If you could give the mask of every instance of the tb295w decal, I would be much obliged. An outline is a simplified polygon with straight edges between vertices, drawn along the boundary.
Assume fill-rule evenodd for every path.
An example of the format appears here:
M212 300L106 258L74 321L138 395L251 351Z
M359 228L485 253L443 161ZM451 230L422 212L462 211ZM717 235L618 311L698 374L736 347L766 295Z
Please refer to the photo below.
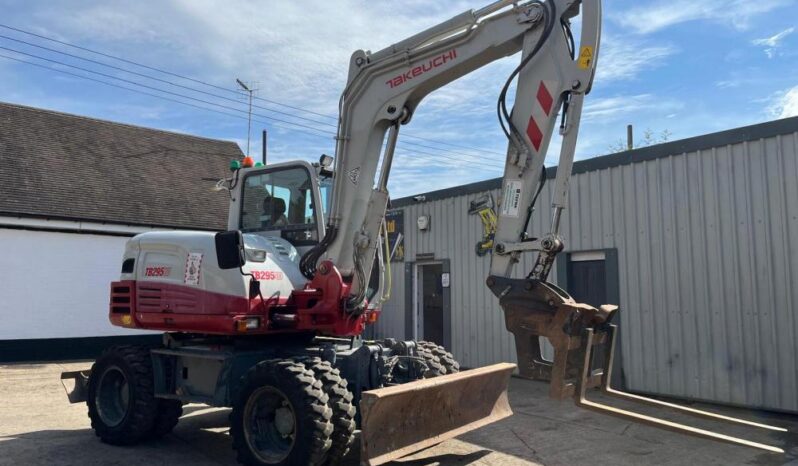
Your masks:
M150 266L145 268L144 276L149 277L162 277L169 276L171 272L171 267L167 266Z
M256 271L251 272L254 279L259 280L282 280L284 275L283 276L283 272L277 271Z

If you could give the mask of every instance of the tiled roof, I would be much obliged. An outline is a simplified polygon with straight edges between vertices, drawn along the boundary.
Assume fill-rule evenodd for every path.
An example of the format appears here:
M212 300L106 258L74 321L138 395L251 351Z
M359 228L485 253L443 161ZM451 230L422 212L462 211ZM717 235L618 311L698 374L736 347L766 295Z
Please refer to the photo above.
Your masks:
M28 216L125 224L221 230L226 227L229 197L223 192L211 192L215 180L227 176L229 160L243 156L236 143L122 124L0 102L0 215Z

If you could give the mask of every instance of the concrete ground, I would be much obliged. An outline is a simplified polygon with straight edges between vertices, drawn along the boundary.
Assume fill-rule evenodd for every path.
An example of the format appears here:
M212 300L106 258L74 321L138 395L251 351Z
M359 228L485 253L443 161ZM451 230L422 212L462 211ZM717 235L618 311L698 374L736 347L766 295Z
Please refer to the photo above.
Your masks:
M509 397L515 416L446 442L394 463L402 466L443 465L521 465L534 464L557 465L624 465L628 464L701 465L753 464L758 465L798 464L798 434L773 434L757 429L694 421L690 418L669 416L673 419L691 422L702 427L713 427L725 433L779 446L787 451L786 455L765 453L757 450L689 437L588 412L575 407L573 403L552 401L545 397L547 385L513 378ZM159 440L133 447L113 447L100 443L91 431L84 404L69 405L59 380L60 371L88 368L90 363L70 363L66 364L0 365L0 465L40 464L77 465L236 465L227 430L228 410L190 404L174 433ZM713 407L715 411L787 427L793 432L798 432L798 417L784 416ZM351 455L349 464L358 464L356 452Z

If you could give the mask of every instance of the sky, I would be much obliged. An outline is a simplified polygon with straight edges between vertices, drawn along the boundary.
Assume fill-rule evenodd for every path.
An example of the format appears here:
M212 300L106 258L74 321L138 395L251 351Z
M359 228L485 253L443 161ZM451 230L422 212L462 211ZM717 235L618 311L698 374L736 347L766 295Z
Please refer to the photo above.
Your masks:
M269 162L301 159L316 162L322 153L333 154L338 101L346 79L350 55L357 49L376 51L468 9L481 7L488 2L460 1L274 0L270 1L144 0L133 2L89 0L38 1L0 0L0 101L9 102L148 127L238 142L246 152L247 140L246 100L234 91L236 78L257 87L252 130L252 153L260 154L261 129L269 130ZM604 2L603 37L594 87L586 102L576 156L578 160L604 155L625 141L626 124L633 124L638 142L647 129L656 141L665 134L672 140L798 115L798 0L654 1L609 0ZM518 54L493 63L429 95L417 109L411 123L403 127L388 189L395 198L501 176L507 143L495 116L496 99L506 78L519 61ZM26 34L22 30L127 60L121 61ZM559 143L553 139L546 163L556 165ZM105 85L95 80L113 83L126 89Z

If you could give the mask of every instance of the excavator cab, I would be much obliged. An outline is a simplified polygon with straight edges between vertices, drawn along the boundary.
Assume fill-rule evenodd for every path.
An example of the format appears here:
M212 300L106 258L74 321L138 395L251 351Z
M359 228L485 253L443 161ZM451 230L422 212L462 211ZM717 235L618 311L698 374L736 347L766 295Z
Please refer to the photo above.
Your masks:
M301 253L318 243L324 234L325 212L329 204L330 178L322 178L320 165L299 161L291 162L241 170L231 182L231 196L228 223L228 229L265 236L280 237L287 241Z

